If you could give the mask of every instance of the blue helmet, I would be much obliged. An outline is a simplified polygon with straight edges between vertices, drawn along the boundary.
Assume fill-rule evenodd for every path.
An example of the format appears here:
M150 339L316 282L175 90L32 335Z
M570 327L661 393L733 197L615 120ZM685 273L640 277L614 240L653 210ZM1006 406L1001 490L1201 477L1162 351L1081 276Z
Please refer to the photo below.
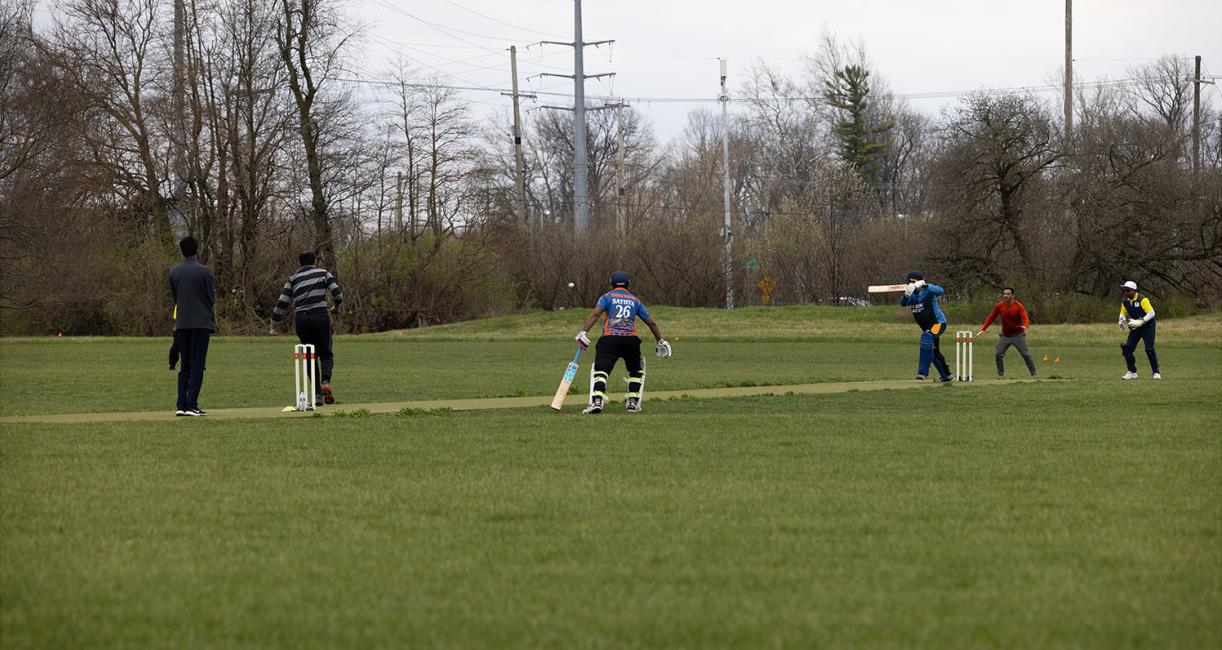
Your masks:
M914 281L923 280L924 278L923 274L918 271L913 271L908 274L906 279L910 281Z
M621 287L619 286L627 287L630 283L630 278L628 273L623 271L616 271L611 274L610 284L614 287Z

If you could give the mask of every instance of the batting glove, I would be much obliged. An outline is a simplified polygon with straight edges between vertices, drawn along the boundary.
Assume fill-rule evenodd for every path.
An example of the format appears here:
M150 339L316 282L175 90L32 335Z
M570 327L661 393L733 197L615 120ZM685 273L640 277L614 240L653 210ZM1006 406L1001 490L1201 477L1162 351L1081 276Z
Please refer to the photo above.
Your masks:
M912 296L912 295L916 288L915 283L910 283L906 285L904 292L906 296Z
M655 350L656 356L663 359L672 357L672 349L670 344L664 339L660 339L657 344Z
M577 335L575 339L579 346L584 350L588 348L591 342L587 334L588 334L586 330L582 330Z
M914 290L918 290L923 288L925 287L927 283L923 280L919 280L915 282L914 283Z

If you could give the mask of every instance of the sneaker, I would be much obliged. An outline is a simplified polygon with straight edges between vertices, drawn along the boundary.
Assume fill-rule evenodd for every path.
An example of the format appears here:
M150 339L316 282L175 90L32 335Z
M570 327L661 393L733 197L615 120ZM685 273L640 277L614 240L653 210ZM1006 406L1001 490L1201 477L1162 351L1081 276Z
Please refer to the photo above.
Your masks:
M334 403L334 398L332 390L329 384L325 383L322 386L322 398L324 403L329 405Z
M1138 379L1138 373L1130 371L1125 373L1121 378L1123 380L1133 380Z
M603 409L603 398L599 397L594 397L591 402L582 412L583 415L596 414L601 413Z
M639 398L635 397L629 397L626 401L626 410L629 412L639 412L642 410Z
M1163 379L1162 378L1161 373L1156 372L1152 374L1152 379L1159 380Z
M916 380L921 381L925 380L927 376L919 374L917 375L916 376Z
M181 409L177 409L175 415L178 417L186 416L187 414L186 410Z
M198 408L193 409L188 409L183 412L184 416L195 417L200 417L207 416L206 412Z
M950 383L954 378L950 375L940 377L934 380L935 382L942 383Z

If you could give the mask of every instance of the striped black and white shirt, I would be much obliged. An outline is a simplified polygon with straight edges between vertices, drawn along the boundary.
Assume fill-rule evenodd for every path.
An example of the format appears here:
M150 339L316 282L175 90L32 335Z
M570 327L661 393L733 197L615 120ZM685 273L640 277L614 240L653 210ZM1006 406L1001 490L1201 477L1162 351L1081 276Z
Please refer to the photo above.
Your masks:
M283 288L273 313L271 321L273 327L283 318L290 304L294 304L296 313L301 313L321 311L325 314L327 309L326 294L327 290L331 290L336 311L340 309L343 299L341 290L331 273L325 269L314 266L303 266L288 279Z

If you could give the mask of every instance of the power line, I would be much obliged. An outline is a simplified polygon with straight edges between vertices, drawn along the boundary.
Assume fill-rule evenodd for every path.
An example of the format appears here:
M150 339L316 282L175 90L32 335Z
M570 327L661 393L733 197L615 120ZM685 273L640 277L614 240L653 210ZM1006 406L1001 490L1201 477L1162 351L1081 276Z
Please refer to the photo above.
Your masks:
M369 0L373 3L407 17L455 39L477 48L496 53L494 49L475 43L455 34L459 33L489 40L510 41L514 39L477 33L455 28L444 26L438 23L421 18L385 0Z
M455 73L449 72L425 62L417 59L414 62L433 71L466 84L473 86L478 85L459 76ZM399 44L393 42L375 35L370 35L376 41L382 41L382 46L387 47L393 46L397 47Z
M450 74L454 76L468 72L486 70L502 72L502 68L497 65L472 65L472 62L490 58L493 54L482 54L464 59L455 59L433 54L419 48L390 41L385 41L381 39L376 39L381 46L398 54L402 54L404 50L408 50L441 60L443 63L432 65L426 63L416 56L409 57L413 62L445 74ZM468 68L452 73L447 73L439 66L453 66L456 65L464 65ZM463 81L468 84L476 85L472 82Z
M516 39L506 37L486 35L445 26L438 23L421 18L397 6L383 0L369 0L382 7L389 9L423 24L450 37L460 41L472 47L500 56L504 56L504 51L481 45L459 36L454 32L466 34L482 38L504 42L511 42ZM526 62L532 65L545 68L551 68L559 70L568 70L566 68L533 62ZM501 72L506 72L502 67Z
M950 98L980 93L1049 92L1062 90L1059 85L990 88L985 87L971 90L907 93L892 93L891 97L903 99ZM720 101L715 97L671 97L604 95L587 95L587 99L598 102L623 101L642 103L708 103ZM731 102L740 103L764 102L769 103L820 101L822 96L785 96L781 97L747 98L730 98ZM511 92L505 88L475 85L461 86L442 84L419 83L415 84L401 84L410 87L438 87L456 90L497 93ZM1130 85L1152 78L1130 78L1124 79L1074 83L1074 88L1093 88ZM399 82L391 80L365 79L344 79L344 81L377 85L400 86ZM573 98L574 94L541 90L534 94L562 98Z
M460 9L494 22L513 28L532 33L557 38L565 38L565 36L541 31L507 22L469 8L451 0L443 0L444 2Z

